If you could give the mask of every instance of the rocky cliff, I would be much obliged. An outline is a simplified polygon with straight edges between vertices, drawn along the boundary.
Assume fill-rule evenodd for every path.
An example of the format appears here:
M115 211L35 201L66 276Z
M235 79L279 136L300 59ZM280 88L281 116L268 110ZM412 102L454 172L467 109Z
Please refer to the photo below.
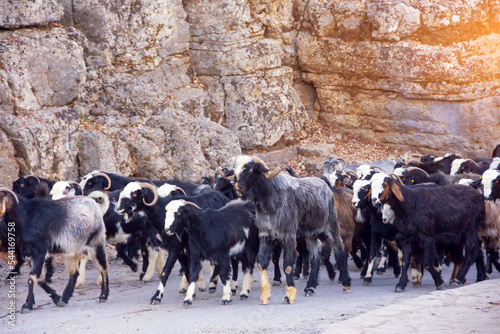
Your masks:
M307 137L309 120L318 120L339 132L346 132L390 146L397 146L431 153L460 152L465 155L488 155L494 144L500 141L500 1L388 0L120 0L14 0L0 2L0 183L10 184L17 175L31 173L56 179L73 179L95 169L151 178L180 178L196 181L241 152L260 152L295 144Z

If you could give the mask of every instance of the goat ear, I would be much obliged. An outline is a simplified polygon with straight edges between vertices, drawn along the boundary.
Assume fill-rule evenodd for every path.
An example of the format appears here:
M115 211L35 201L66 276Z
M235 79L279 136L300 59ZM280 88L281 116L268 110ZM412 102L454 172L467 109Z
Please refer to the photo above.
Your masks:
M260 173L265 173L270 171L269 169L260 164L256 164L253 168L257 171L262 172ZM251 173L250 171L249 169L249 173Z
M391 191L394 195L399 201L403 201L404 199L403 195L402 195L400 186L394 182L392 182L390 188L391 186Z

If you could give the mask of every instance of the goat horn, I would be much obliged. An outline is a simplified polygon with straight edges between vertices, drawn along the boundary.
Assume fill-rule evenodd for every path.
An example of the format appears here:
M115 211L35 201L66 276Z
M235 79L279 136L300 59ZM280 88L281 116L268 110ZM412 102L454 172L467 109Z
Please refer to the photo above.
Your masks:
M143 199L144 204L148 206L152 206L156 204L158 200L158 195L156 186L153 185L153 184L146 182L139 182L140 187L150 189L153 193L154 197L152 202L148 204L144 198Z
M316 168L316 172L319 172L324 169L325 164L324 161L321 165L317 165Z
M383 172L384 172L386 171L381 168L381 167L374 165L370 165L370 168L373 169L378 169Z
M221 167L217 167L216 170L219 175L225 179L229 181L234 181L235 177L234 175L231 177L226 176L224 172L223 172Z
M175 186L174 189L177 190L181 191L184 195L185 196L187 196L186 192L184 191L185 190L177 186Z
M101 176L105 178L108 182L108 186L103 189L108 190L111 188L111 181L108 175L104 173L100 172L95 172L97 173L93 173L93 177L96 177Z
M341 158L337 158L337 160L342 161L344 165L344 169L347 168L347 164L345 160Z
M392 172L389 172L386 174L390 176L400 183L401 186L405 186L404 184L398 175Z
M470 159L466 159L465 161L469 161L475 165L475 166L480 167L474 160Z
M420 171L426 175L428 178L429 176L429 174L424 170L418 167L410 166L412 167L407 167L406 170L409 171L416 170Z
M195 207L200 210L204 210L196 204L192 202L188 201L184 201L184 204L187 205L191 205Z
M77 186L83 194L83 191L81 187L78 182L71 180L66 182L71 185L73 184Z
M273 171L269 171L264 173L265 177L269 179L271 179L275 177L281 172L281 168L280 167L276 167ZM262 159L256 156L253 156L252 158L255 163L259 163L263 165L266 169L269 169L265 163Z
M360 178L359 177L355 171L349 169L345 169L341 172L347 175L355 176L356 178Z
M25 175L24 178L26 179L31 178L35 178L38 182L39 184L40 182L40 180L37 176L33 175Z
M0 192L6 192L12 194L18 204L19 204L19 200L16 194L17 193L15 193L10 189L4 186L0 186Z

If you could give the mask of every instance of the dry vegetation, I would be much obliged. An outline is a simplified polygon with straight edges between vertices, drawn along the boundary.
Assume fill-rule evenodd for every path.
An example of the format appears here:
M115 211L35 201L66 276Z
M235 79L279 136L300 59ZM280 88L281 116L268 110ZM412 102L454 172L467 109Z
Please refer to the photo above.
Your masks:
M336 128L322 124L316 121L311 121L307 126L308 137L300 142L298 145L306 147L310 147L319 145L327 147L330 156L344 159L347 163L352 164L376 161L386 159L396 161L400 159L404 154L404 149L401 147L391 147L375 142L362 139L347 132L342 133ZM317 173L310 166L321 164L326 157L315 156L311 157L305 157L298 154L294 159L289 161L289 164L299 176L311 175Z

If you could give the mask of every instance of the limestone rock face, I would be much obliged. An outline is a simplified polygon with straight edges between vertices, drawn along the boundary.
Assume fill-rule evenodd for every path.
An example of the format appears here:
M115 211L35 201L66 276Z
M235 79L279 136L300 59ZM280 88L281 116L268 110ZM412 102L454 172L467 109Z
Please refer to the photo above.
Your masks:
M81 33L72 28L60 28L56 27L45 29L24 29L8 31L0 31L0 109L5 112L12 113L25 113L49 107L59 107L70 104L79 98L86 80L86 70L83 46L80 41L85 38Z
M51 23L59 21L63 14L63 9L56 0L32 0L28 1L24 0L6 0L0 2L0 28L5 29L9 29L36 26L45 26Z
M293 19L289 10L291 2L287 0L283 7L276 2L269 7L265 4L260 4L255 1L237 0L220 0L216 1L196 0L184 1L191 33L191 42L190 46L194 70L206 84L212 86L213 101L220 101L222 93L225 104L215 102L214 106L224 107L222 115L225 119L225 126L238 136L242 149L251 149L271 147L281 140L289 141L303 137L301 130L305 122L309 117L293 85L294 79L292 69L281 64L284 54L280 33L281 25L271 19L278 16L278 12L271 10L271 16L258 14L269 8L274 10L283 9L284 17L279 22L290 27ZM269 28L271 38L265 38L265 24L278 24Z
M500 139L500 111L498 101L500 94L500 35L498 16L491 8L498 8L498 2L473 0L457 2L449 1L311 1L302 14L304 18L303 26L309 26L309 30L300 31L296 42L304 81L314 84L321 107L319 118L346 130L384 143L399 144L435 152L461 151L464 155L490 155L493 144Z

